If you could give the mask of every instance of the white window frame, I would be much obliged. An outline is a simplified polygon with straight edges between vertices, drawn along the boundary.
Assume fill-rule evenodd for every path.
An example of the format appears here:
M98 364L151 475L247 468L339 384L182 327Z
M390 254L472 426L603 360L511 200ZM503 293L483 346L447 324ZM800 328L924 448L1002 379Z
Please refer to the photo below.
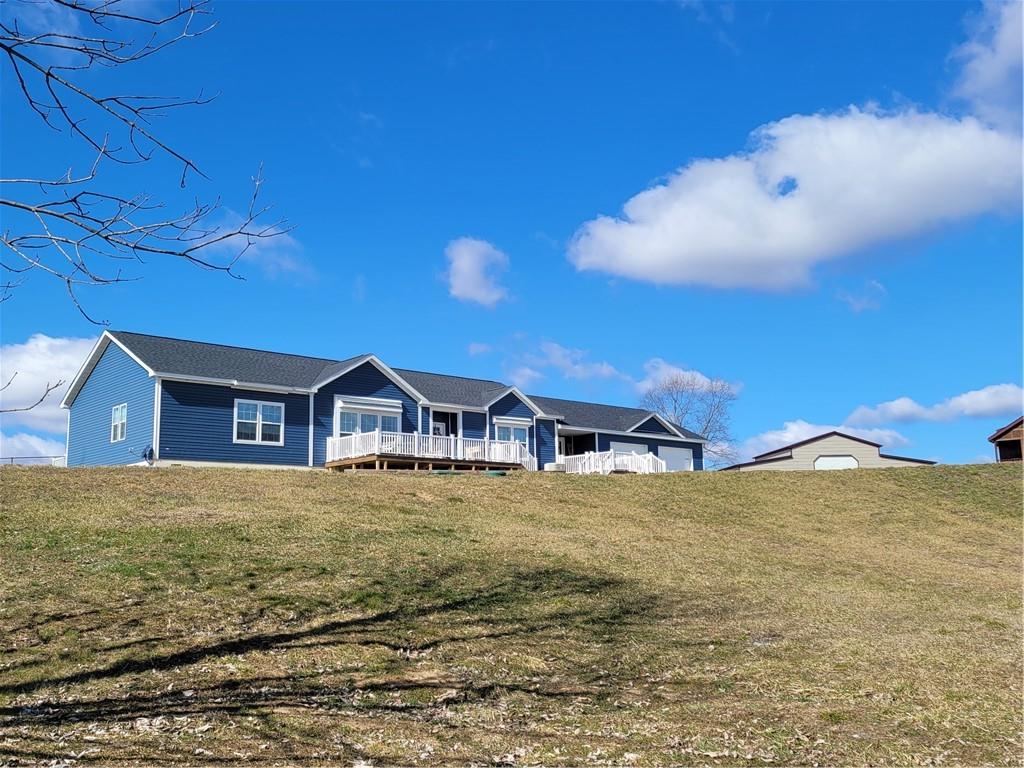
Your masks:
M335 400L333 436L338 437L342 436L341 427L341 416L343 412L357 415L357 429L353 432L347 432L343 434L361 434L361 416L365 415L377 417L377 425L384 432L381 422L382 417L388 416L397 418L397 428L396 433L402 433L402 420L403 410L401 401L379 398L340 396L336 396Z
M127 403L122 403L112 407L111 416L110 441L112 443L120 442L126 440L127 428ZM120 410L120 418L117 417Z
M513 417L494 417L493 422L495 430L495 440L501 440L498 437L498 431L499 427L510 427L512 438L509 442L519 442L528 448L529 446L529 430L533 423L531 419L525 419ZM515 440L514 433L514 429L523 429L525 432L525 437L523 441Z
M286 421L285 402L263 401L249 399L235 398L233 407L232 442L236 444L270 446L282 447L285 443L285 433ZM257 405L256 440L239 439L237 435L238 409L239 404ZM262 439L263 414L262 409L263 405L281 407L281 425L279 441L268 441Z

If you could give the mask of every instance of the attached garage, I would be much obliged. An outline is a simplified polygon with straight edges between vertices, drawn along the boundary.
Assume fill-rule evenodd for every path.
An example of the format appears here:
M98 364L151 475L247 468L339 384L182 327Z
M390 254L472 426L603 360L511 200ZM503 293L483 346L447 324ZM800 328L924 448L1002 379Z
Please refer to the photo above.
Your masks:
M657 451L658 455L666 464L667 471L671 472L682 471L693 471L693 450L688 448L659 446Z

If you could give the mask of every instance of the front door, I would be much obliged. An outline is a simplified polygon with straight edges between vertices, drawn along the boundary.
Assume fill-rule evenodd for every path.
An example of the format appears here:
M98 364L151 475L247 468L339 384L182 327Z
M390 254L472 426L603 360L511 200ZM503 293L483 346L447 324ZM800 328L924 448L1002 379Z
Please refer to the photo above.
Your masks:
M558 437L558 452L559 456L566 456L566 437Z

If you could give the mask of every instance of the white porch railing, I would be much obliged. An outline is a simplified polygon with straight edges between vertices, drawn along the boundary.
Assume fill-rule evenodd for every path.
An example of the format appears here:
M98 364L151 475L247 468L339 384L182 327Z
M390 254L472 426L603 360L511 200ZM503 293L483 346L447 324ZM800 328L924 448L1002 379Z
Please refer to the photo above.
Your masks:
M573 474L609 474L614 471L622 471L643 474L662 473L668 471L665 461L650 453L643 454L619 452L609 450L604 452L588 452L584 454L561 457L566 473Z
M536 470L538 464L525 445L517 441L507 441L380 431L375 431L327 438L327 462L373 455L384 456L393 455L429 459L520 464L529 470Z

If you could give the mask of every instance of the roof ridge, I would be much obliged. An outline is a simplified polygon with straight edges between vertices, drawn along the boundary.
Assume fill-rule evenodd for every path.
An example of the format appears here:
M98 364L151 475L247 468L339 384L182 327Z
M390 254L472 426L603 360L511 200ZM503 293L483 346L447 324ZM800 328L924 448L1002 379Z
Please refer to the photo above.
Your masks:
M304 355L267 349L237 345L217 343L156 334L151 334L126 330L107 330L111 335L126 334L164 340L188 343L211 347L218 347L285 356L289 357L320 361L330 364L340 363L357 358L370 353L364 353L346 358L338 359L327 358L313 355Z
M651 414L652 416L657 415L655 412L644 408L618 405L588 401L577 400L565 398L561 398L543 395L527 394L526 396L532 399L535 398L551 400L556 400L562 402L577 403L587 405L597 405L603 407L635 411Z
M475 381L495 384L499 387L506 387L510 386L498 380L485 379L477 377L466 376L414 369L399 367L394 367L391 369L398 373L404 372L409 373L416 373L437 376L443 376L449 378L455 378L470 381Z

